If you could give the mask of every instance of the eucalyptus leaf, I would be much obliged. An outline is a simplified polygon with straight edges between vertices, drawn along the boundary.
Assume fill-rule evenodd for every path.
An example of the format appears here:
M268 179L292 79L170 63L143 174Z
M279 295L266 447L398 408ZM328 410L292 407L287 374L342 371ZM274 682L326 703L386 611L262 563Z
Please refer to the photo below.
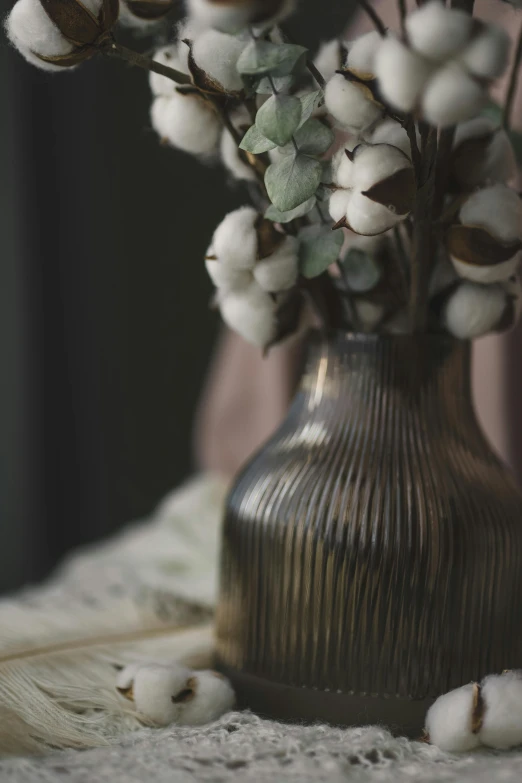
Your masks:
M303 154L298 153L292 156L287 156L282 160L272 164L268 168L265 175L265 183L270 200L280 211L285 212L294 209L312 197L320 183L322 172L322 166L321 162Z
M264 75L270 73L275 73L279 76L285 76L291 74L299 61L306 55L307 50L303 47L291 44L283 44L279 45L263 40L257 40L249 43L240 55L237 64L238 72L245 75Z
M316 198L314 196L296 208L286 212L280 212L273 204L265 211L265 218L277 223L286 224L309 213L316 206Z
M246 133L241 142L240 147L242 149L253 154L260 154L272 150L277 147L277 144L265 137L257 127L256 125L253 125Z
M274 92L274 86L277 92L285 92L289 91L293 84L294 79L292 75L288 76L274 76L271 80L267 77L263 77L255 83L255 91L259 94L265 94L272 95Z
M299 236L300 244L299 259L300 273L307 278L314 278L323 273L329 266L337 261L344 240L343 231L332 231L330 227L316 226L311 230L305 229Z
M317 90L300 97L301 105L302 103L301 125L303 125L312 115L321 104L323 98L323 94L321 90Z
M503 108L490 99L482 112L484 114L497 123L500 128L503 122ZM522 165L522 133L521 133L510 128L506 131L513 147L518 165Z
M380 279L382 271L375 258L359 248L351 248L342 260L341 263L343 270L343 277L350 290L359 293L370 291L376 286Z
M273 95L262 106L257 113L256 118L256 125L259 130L265 137L274 142L279 146L283 146L289 142L299 125L301 117L301 103L297 97L285 95Z
M300 152L311 155L324 155L334 142L335 137L332 130L317 119L309 119L306 123L299 128L294 135L295 140Z

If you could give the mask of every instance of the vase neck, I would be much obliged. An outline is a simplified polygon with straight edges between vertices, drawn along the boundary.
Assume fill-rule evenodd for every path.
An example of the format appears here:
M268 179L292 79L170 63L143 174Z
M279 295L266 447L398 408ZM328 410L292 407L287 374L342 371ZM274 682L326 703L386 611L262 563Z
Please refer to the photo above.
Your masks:
M306 405L309 411L327 405L337 405L341 409L358 407L362 411L370 406L410 408L427 417L436 415L442 426L451 427L474 416L471 398L470 365L470 343L448 337L425 335L414 336L360 335L336 332L324 340L314 335L311 342L306 369L301 384L301 391L306 395Z

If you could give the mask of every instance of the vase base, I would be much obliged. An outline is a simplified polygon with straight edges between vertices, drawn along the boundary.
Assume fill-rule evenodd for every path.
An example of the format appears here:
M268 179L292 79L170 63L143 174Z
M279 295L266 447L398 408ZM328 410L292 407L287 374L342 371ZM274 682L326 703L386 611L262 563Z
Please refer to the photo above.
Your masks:
M239 709L249 709L260 716L284 722L303 723L312 723L321 722L343 727L381 724L396 735L418 739L422 737L426 713L435 699L414 700L391 697L387 698L368 696L341 694L302 687L288 686L232 669L218 661L216 668L230 680L235 690Z

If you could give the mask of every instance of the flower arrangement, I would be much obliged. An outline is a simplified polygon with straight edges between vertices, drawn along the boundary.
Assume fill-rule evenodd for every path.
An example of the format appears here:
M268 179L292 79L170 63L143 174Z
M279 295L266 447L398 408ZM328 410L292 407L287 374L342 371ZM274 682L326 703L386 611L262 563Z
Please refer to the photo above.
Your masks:
M324 327L384 333L444 332L465 340L509 328L515 322L522 299L518 269L522 244L522 200L512 187L521 137L510 129L522 44L518 41L504 107L495 106L488 98L488 87L507 70L510 42L504 30L473 17L473 0L418 2L415 12L407 14L404 0L398 0L400 31L388 31L368 0L359 0L376 29L354 40L337 39L324 44L314 59L305 48L289 40L284 21L299 8L296 0L187 0L187 18L174 29L174 37L150 59L116 42L116 24L130 24L165 31L174 0L18 0L6 21L7 35L25 58L41 68L56 71L72 68L99 52L150 70L151 124L163 142L207 161L220 159L233 178L247 182L253 203L227 215L216 229L204 261L216 289L215 301L227 325L264 350L298 330L306 303L311 303Z

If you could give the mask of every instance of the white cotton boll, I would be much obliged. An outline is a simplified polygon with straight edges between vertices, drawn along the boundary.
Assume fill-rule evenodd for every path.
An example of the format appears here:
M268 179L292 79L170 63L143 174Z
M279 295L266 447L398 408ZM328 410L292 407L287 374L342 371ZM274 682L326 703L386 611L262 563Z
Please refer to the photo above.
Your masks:
M476 115L484 105L486 94L482 86L466 72L458 62L451 62L437 71L427 84L422 97L422 111L425 119L430 125L444 127L462 122Z
M184 698L191 699L195 691L194 687L193 674L186 668L173 664L148 664L140 667L134 677L132 689L132 696L136 710L149 720L159 726L165 726L175 723L179 723L184 705ZM179 703L175 699L180 699Z
M471 74L477 77L490 80L495 79L502 75L507 65L510 46L510 40L506 32L501 28L488 24L481 33L469 43L460 57L461 62Z
M5 27L8 38L28 62L42 69L52 71L64 71L62 67L42 61L37 55L56 56L72 53L74 47L61 33L49 18L39 0L18 0L5 20Z
M447 60L460 51L467 42L471 34L473 23L472 17L464 12L457 9L449 9L437 0L432 0L413 13L409 14L406 19L406 30L409 42L413 49L428 59L440 62Z
M489 747L504 750L522 745L522 679L520 673L514 672L507 672L501 675L491 675L485 678L481 684L481 693L484 705L484 714L481 728L478 735L481 743Z
M155 99L151 107L151 124L162 140L168 141L171 145L189 153L200 155L209 155L216 150L219 140L222 127L220 119L207 101L196 95L184 95L176 91L169 96L160 96Z
M348 68L367 73L374 73L375 55L382 42L382 37L377 31L373 31L359 37L348 45L348 54L346 64Z
M221 138L220 147L221 158L223 163L227 169L236 179L255 182L256 176L252 168L243 161L239 153L239 149L235 140L228 129L224 128Z
M247 43L245 39L223 33L217 30L208 30L196 38L193 44L192 53L195 63L227 92L240 92L244 86L241 77L236 68L237 61Z
M506 308L507 302L506 292L501 285L483 285L470 282L463 282L449 298L445 305L443 312L443 323L447 330L456 337L460 339L474 339L482 336L495 329L500 322Z
M432 744L447 752L464 752L477 748L480 744L478 737L472 730L472 717L475 700L476 685L470 683L440 696L429 709L426 716L425 727Z
M432 74L434 66L429 63L420 55L410 50L407 46L392 35L388 35L382 42L376 54L375 61L375 73L378 78L380 88L385 99L394 107L402 111L409 112L414 108L425 85Z
M384 110L380 104L374 101L367 87L347 80L342 74L335 74L328 82L325 91L325 104L327 110L343 129L356 133L360 133L369 128L383 116Z
M488 117L482 116L470 120L457 126L454 144L455 151L462 143L486 136L491 136L489 143L480 155L474 156L473 165L468 165L464 171L462 166L454 172L460 184L472 188L487 181L496 182L506 182L514 176L516 171L516 161L514 151L507 133Z
M522 238L522 202L517 193L503 184L496 184L474 192L466 201L459 212L460 222L464 225L481 227L487 230L500 241L509 242Z
M334 39L321 45L314 60L314 64L325 80L329 81L339 69L343 66L342 57L342 42L338 39Z
M220 308L223 319L230 328L238 333L248 342L263 348L270 344L277 334L276 305L271 295L262 290L255 280L245 291L227 293L220 298Z
M346 153L346 147L343 147L335 154L332 160L332 169L335 183L342 188L352 188L353 186L354 163L349 158Z
M471 264L460 260L452 255L451 260L455 270L459 277L478 283L486 285L507 280L516 273L520 264L520 256L517 252L513 257L506 261L499 263L488 265Z
M158 49L154 54L152 59L157 62L165 66L170 67L183 73L188 73L186 63L180 55L180 46L185 46L182 44L172 44ZM153 72L149 72L149 85L154 96L170 95L176 91L176 83L170 79Z
M252 281L252 273L247 270L238 270L220 261L207 258L205 261L206 268L209 275L216 288L226 291L246 289Z
M217 228L213 236L212 245L218 259L223 263L239 270L252 270L256 262L258 247L258 242L255 224L259 217L258 212L251 207L243 207L228 214Z
M390 119L384 121L378 125L372 134L371 139L372 144L387 144L398 148L411 159L411 147L407 132L399 123Z
M199 671L192 674L195 680L195 697L182 706L180 721L181 725L194 726L203 725L214 721L234 708L235 700L235 694L228 680L213 671Z
M369 190L375 184L406 168L411 169L411 162L401 150L388 144L361 145L357 148L353 165L352 181L355 188L361 191Z
M332 193L329 200L329 212L332 219L335 223L339 222L344 217L346 217L348 206L352 198L352 192L349 190L339 189Z
M385 206L375 202L358 192L352 194L352 197L347 205L346 215L349 226L354 232L369 236L380 234L390 229L405 217L396 214Z
M257 262L253 271L254 277L261 288L268 292L276 293L290 289L295 285L298 274L298 258L299 242L295 237L287 236L275 251L268 257Z
M234 33L245 27L249 22L255 3L251 0L242 3L234 2L213 2L210 0L187 0L187 6L189 14L195 20L206 27L210 27L225 32Z
M118 673L116 679L116 687L118 691L122 692L128 691L133 688L134 680L139 669L146 665L144 661L138 661L122 668Z

